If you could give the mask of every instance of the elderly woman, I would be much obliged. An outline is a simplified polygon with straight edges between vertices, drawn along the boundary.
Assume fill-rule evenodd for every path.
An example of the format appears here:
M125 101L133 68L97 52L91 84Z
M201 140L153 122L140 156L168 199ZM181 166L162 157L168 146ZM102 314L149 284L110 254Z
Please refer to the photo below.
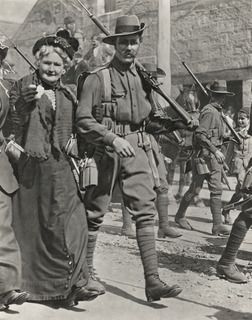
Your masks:
M14 226L21 250L23 265L23 289L29 292L31 301L64 301L68 307L81 301L94 299L98 293L88 286L88 275L85 261L87 238L87 224L84 206L78 191L77 187L65 149L68 141L73 131L76 103L75 97L67 87L62 85L61 78L74 55L74 51L70 44L65 39L55 36L39 39L32 48L37 64L37 69L34 73L24 77L15 83L10 93L10 103L12 111L12 125L16 140L25 150L17 163L17 173L20 185L20 189L14 202Z

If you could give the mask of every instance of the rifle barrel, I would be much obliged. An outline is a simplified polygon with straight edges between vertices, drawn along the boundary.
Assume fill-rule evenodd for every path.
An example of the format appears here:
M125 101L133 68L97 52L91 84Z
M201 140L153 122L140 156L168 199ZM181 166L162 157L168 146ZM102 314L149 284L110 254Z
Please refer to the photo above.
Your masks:
M155 91L165 99L176 112L180 115L182 119L186 124L190 124L191 122L191 118L189 114L177 103L160 89L158 83L143 66L139 61L135 60L135 62L136 66L142 75L145 80L147 81L154 91ZM80 0L76 0L85 11L86 11L88 15L91 19L102 32L106 35L110 35L110 31L94 16Z
M191 70L184 61L182 63L196 83L200 88L203 93L208 97L209 95L207 91L197 78Z
M229 130L230 130L234 138L238 144L240 144L242 143L240 138L238 134L230 124L227 119L225 115L223 114L222 113L222 117ZM205 94L209 97L209 95L207 91L203 86L196 76L195 75L190 69L185 62L182 62L182 63L187 70L188 72L192 77L194 79L196 83Z
M36 67L30 62L28 58L26 58L26 57L15 44L14 47L14 48L25 61L35 70L36 70Z

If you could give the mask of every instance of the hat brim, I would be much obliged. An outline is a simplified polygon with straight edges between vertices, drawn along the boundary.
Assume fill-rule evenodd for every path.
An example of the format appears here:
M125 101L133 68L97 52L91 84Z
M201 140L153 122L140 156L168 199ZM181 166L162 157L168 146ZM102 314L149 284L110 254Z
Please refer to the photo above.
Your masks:
M139 30L130 32L127 32L116 34L111 35L104 37L102 41L107 44L114 45L115 43L115 41L117 37L121 37L130 35L139 34L141 35L146 27L147 26L143 23L141 23L141 28Z
M217 91L210 89L210 84L208 84L207 86L206 84L206 89L211 92L217 94L224 94L228 96L235 96L235 93L226 91L224 90Z
M162 69L158 67L157 68L157 78L164 78L166 76L166 72Z

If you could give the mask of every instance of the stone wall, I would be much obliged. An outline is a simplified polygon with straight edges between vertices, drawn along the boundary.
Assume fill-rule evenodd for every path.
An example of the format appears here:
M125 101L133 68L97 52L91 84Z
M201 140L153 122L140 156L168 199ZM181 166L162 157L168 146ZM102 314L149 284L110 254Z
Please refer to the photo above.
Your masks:
M251 44L252 22L252 0L171 0L171 68L173 84L188 83L192 81L180 61L186 61L189 66L198 76L201 81L206 82L215 78L231 80L248 80L252 78L252 48ZM63 24L64 17L69 14L75 17L78 25L84 32L87 39L87 48L89 44L89 40L92 35L100 32L84 12L71 5L72 1L64 0L38 0L14 38L22 51L32 60L31 48L35 41L44 34L53 33L57 27ZM106 13L99 17L104 24L113 32L116 18L120 14L137 14L139 19L148 25L144 33L144 38L138 58L143 62L157 62L158 22L158 0L116 0L116 12ZM21 75L29 71L28 64L14 53L16 62L16 67ZM95 0L82 0L94 13L98 12ZM252 93L244 90L247 97Z
M221 78L229 80L241 80L250 78L252 69L252 51L251 40L252 22L251 18L252 12L252 0L204 0L200 1L172 0L171 13L172 46L171 50L172 58L172 69L173 81L179 84L186 74L180 61L185 60L199 77L205 80L216 78Z

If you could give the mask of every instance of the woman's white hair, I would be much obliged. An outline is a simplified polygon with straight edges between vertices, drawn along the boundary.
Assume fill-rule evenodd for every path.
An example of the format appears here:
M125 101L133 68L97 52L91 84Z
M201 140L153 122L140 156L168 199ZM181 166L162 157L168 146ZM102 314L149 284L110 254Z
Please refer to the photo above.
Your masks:
M36 61L36 65L39 66L41 59L46 56L53 52L57 53L62 59L63 60L64 68L67 69L71 66L71 60L65 51L64 51L59 47L44 45L36 52L35 57Z

